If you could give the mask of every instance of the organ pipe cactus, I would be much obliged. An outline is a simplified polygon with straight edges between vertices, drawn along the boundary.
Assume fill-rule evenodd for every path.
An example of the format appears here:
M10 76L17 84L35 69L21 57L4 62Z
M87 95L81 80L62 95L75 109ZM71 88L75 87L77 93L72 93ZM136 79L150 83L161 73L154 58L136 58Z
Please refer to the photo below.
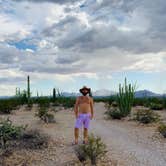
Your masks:
M130 114L134 99L134 95L136 86L131 84L127 84L127 80L125 77L125 84L122 86L123 85L119 84L119 92L117 96L117 98L119 109L123 117L124 117Z

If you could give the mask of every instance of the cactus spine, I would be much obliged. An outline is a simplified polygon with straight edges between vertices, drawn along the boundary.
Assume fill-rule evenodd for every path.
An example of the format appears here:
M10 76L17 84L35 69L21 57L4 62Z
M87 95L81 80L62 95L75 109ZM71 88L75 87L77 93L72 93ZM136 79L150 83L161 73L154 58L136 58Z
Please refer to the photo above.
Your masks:
M136 85L127 84L127 80L125 77L125 83L123 87L120 83L119 86L119 92L117 96L118 103L120 112L122 113L122 117L123 115L124 117L130 114L132 106L134 100L135 86Z

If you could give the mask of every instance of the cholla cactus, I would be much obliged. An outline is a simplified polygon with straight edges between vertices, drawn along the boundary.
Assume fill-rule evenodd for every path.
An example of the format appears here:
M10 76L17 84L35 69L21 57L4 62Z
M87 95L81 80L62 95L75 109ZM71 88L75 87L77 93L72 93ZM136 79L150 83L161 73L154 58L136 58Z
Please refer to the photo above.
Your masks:
M125 77L125 83L123 87L120 83L119 86L119 92L117 96L119 109L122 114L123 117L124 115L124 117L130 114L132 106L134 99L134 95L136 86L135 85L127 84L127 80Z

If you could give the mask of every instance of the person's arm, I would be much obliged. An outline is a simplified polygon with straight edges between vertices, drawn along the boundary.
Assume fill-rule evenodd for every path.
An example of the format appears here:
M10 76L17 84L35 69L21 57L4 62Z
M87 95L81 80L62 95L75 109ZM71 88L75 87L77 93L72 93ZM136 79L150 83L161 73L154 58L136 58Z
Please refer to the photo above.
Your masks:
M78 110L79 100L79 96L76 100L74 108L74 110L76 118L78 117Z
M94 113L93 104L94 106L93 99L94 98L91 98L90 103L91 115L91 119L93 119Z

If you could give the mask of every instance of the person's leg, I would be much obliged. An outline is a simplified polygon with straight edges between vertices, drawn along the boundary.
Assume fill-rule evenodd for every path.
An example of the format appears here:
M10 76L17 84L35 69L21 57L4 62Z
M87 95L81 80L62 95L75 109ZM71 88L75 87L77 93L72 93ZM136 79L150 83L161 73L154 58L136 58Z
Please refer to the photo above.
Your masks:
M78 144L79 131L79 128L75 128L74 131L75 140L75 144Z
M73 143L78 144L79 132L79 128L81 128L83 122L82 119L81 115L78 115L80 116L76 119L74 131L75 142Z
M84 124L83 122L84 126L84 134L83 132L84 136L84 143L88 143L88 130L90 123L90 114L87 114L84 120Z
M86 128L84 128L84 134L83 132L84 137L84 141L83 141L85 144L88 143L88 129Z

